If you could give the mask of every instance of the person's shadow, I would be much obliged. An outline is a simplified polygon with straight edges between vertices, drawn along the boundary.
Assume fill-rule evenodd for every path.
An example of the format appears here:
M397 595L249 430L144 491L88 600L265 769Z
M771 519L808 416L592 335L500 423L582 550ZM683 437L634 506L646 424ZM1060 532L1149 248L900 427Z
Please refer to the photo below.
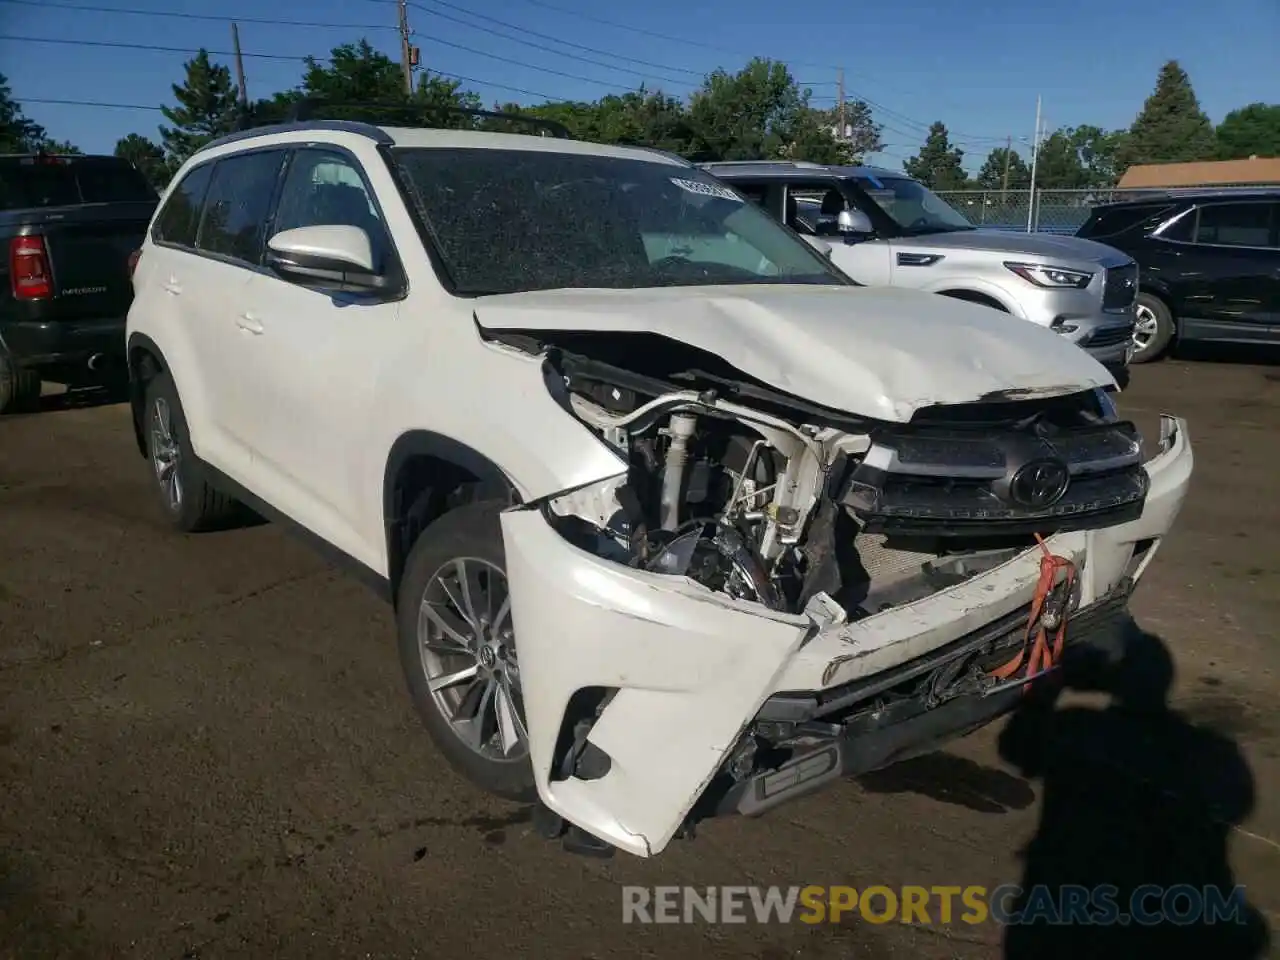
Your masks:
M1022 912L1021 922L1005 926L1005 960L1137 958L1176 949L1180 955L1239 960L1265 955L1270 939L1265 919L1238 891L1227 857L1228 833L1253 809L1253 776L1236 743L1221 734L1194 725L1168 707L1167 698L1175 674L1172 659L1162 640L1129 622L1113 655L1087 648L1064 664L1063 687L1108 692L1112 702L1105 708L1057 707L1057 691L1042 692L1012 716L1000 736L1000 755L1027 778L1042 780L1042 816L1038 831L1022 853L1026 865L1018 893L1008 896L1004 907ZM1089 893L1074 916L1062 916L1063 901L1086 893L1063 893L1064 884ZM1182 891L1162 903L1163 894L1176 887ZM1209 916L1209 905L1218 907L1218 917ZM1138 911L1130 914L1136 892Z

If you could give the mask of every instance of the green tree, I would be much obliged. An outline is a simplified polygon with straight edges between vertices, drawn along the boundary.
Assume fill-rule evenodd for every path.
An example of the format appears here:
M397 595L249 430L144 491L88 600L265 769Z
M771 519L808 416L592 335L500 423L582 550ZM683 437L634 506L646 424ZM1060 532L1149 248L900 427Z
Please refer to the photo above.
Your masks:
M1216 130L1219 159L1246 159L1252 156L1265 157L1280 157L1280 104L1269 104L1257 102L1229 112Z
M157 190L162 190L167 184L174 170L165 155L163 148L146 137L136 133L132 133L117 141L113 152L115 156L129 161L140 171Z
M991 150L976 178L976 185L985 190L1000 190L1006 188L1013 190L1026 190L1030 183L1030 171L1026 162L1016 150L1004 147L999 147Z
M171 86L177 107L162 107L162 113L174 127L159 127L165 152L176 167L211 140L235 130L238 111L238 91L226 66L212 62L208 51L202 48L193 59L185 63L185 83Z
M340 104L365 104L371 101L379 102L402 101L407 99L401 66L383 53L374 49L363 37L358 43L342 45L332 48L328 65L323 65L314 58L308 56L301 86L304 95Z
M821 162L852 164L861 163L867 154L878 152L884 145L882 139L883 126L874 120L871 106L863 100L845 101L844 136L840 135L840 117L838 107L820 110L809 110L797 126L797 135L805 137L810 141L809 145L798 150L795 158ZM830 154L829 158L820 154Z
M21 105L14 100L6 76L0 73L0 153L21 153L33 151L46 141L46 133L43 127L26 117L22 110Z
M969 185L967 176L962 166L963 149L951 146L946 125L939 121L932 124L924 144L916 156L905 161L904 168L908 174L935 190L962 190Z
M71 155L75 156L84 154L79 147L68 141L61 141L46 139L39 144L39 149L51 154Z
M1086 174L1087 186L1091 188L1109 188L1114 186L1120 175L1117 158L1128 136L1127 131L1121 130L1107 131L1093 125L1083 125L1072 129L1071 136L1075 143Z
M808 105L808 91L799 88L785 64L756 57L735 75L718 69L707 77L702 87L691 95L689 107L690 119L701 143L701 149L694 151L699 159L768 159L791 155L799 134L811 143L820 136Z
M1199 104L1188 76L1176 60L1169 60L1160 70L1154 92L1146 100L1119 151L1118 162L1121 170L1135 164L1209 160L1217 156L1217 142L1213 126Z

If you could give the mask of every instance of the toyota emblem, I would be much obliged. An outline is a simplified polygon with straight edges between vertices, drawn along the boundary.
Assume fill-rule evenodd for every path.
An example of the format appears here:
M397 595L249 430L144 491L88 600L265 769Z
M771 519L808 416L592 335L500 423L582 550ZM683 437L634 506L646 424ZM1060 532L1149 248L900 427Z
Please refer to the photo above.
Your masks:
M1033 509L1047 509L1063 497L1069 484L1069 472L1066 464L1059 460L1043 459L1024 464L1016 473L1009 486L1009 494L1013 500L1023 506Z

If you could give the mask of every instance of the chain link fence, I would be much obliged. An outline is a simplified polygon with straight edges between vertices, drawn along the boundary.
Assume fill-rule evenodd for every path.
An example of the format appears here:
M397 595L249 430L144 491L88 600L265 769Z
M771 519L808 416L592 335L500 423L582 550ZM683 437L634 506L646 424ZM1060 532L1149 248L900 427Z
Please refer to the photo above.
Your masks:
M1069 235L1073 234L1086 222L1094 205L1168 194L1166 189L1127 189L1067 190L1061 189L1011 190L938 191L938 195L966 216L973 224L984 228ZM1243 187L1219 189L1250 189Z

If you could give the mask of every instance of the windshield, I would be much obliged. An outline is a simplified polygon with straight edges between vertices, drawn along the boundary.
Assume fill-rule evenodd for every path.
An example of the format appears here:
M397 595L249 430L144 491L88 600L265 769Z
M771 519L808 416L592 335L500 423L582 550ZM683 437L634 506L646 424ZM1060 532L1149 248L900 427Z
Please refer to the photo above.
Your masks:
M417 195L459 295L483 295L563 288L639 288L767 283L849 285L850 281L817 252L736 192L700 171L663 162L549 151L448 148L399 148L394 153Z
M915 235L976 229L973 225L960 213L918 181L903 177L877 177L863 176L856 178L858 184L878 206L908 234Z

